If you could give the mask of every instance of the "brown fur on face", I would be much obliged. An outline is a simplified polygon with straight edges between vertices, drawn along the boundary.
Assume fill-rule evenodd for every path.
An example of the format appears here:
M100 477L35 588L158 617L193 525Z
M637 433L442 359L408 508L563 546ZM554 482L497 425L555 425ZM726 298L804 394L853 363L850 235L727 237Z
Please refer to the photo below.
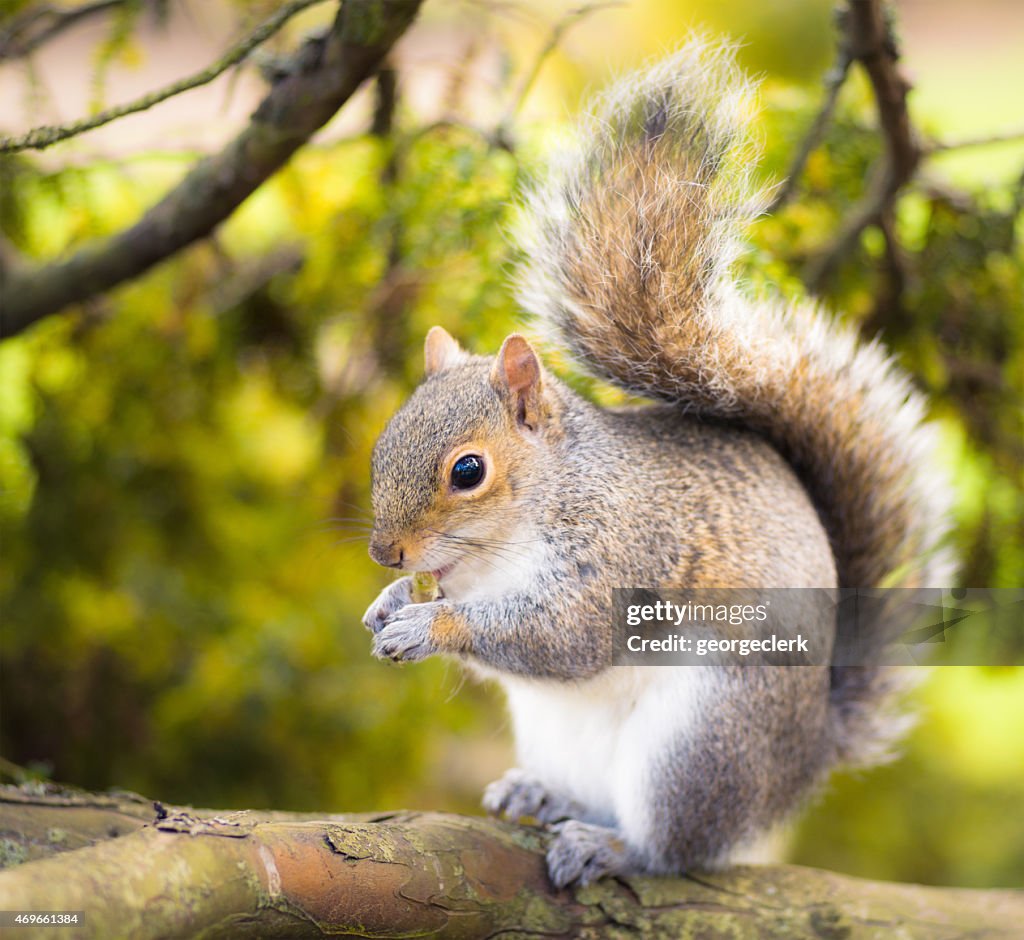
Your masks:
M463 533L478 541L499 538L516 527L523 502L546 458L546 446L559 438L558 403L539 388L530 393L529 409L537 428L522 426L522 389L511 389L495 370L500 358L466 357L427 376L400 411L391 420L375 446L373 462L373 505L375 516L375 538L400 542L406 553L405 569L424 570L440 567L460 551L456 541ZM473 453L485 458L485 481L475 490L457 491L450 484L450 468L459 455Z

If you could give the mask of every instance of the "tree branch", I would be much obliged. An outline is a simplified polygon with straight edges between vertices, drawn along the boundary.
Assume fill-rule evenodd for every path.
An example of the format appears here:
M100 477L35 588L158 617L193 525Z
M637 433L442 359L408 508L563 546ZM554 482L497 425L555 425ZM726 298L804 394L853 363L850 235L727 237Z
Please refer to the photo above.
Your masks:
M106 109L93 116L63 125L37 127L17 137L0 136L0 153L11 153L31 149L44 149L58 142L77 136L128 115L146 110L168 99L211 82L233 66L245 59L248 54L280 30L287 22L301 11L327 0L290 0L250 34L231 48L225 55L203 70L126 103Z
M766 936L821 937L913 936L922 940L956 935L1009 936L1024 919L1024 896L1011 890L977 891L872 882L819 870L787 866L748 868L676 878L609 879L576 891L555 891L546 877L544 854L550 836L542 830L485 819L433 813L401 813L311 818L307 815L202 812L161 807L144 822L142 798L114 797L111 805L89 808L87 794L75 805L46 805L45 798L5 807L4 831L78 833L78 817L90 814L90 844L27 861L0 874L0 910L84 911L82 925L60 928L61 937L313 937L342 934L374 937L619 936L728 936L741 939ZM120 837L103 839L96 831L97 813L114 820ZM20 928L18 937L53 936L52 928Z
M820 144L834 113L840 91L849 72L852 56L845 25L845 11L839 10L836 17L838 26L837 55L835 65L824 75L825 95L821 106L791 163L788 173L765 211L770 215L783 207L793 195L811 154Z
M958 150L1024 141L1024 128L1015 130L959 140L945 141L937 140L929 142L924 149L923 156L930 156L935 154Z
M375 98L374 109L370 131L371 135L384 139L389 137L392 133L398 98L398 79L396 71L390 64L385 63L378 71L375 83Z
M922 149L911 123L906 103L910 85L898 68L899 54L883 0L848 0L848 9L844 19L850 54L867 72L875 96L884 144L884 154L872 177L868 190L861 202L850 214L834 240L807 268L805 280L813 292L820 292L867 225L876 224L887 206L891 205L900 189L911 179L922 157Z
M554 25L545 43L536 56L531 66L524 76L516 92L513 96L502 119L498 123L499 133L510 124L513 118L517 115L549 56L555 51L570 28L593 13L610 8L622 6L626 0L600 0L600 2L592 2L567 11Z
M306 44L297 56L298 67L273 87L255 112L246 128L218 154L198 162L180 183L134 225L104 242L83 249L69 259L27 273L10 275L0 286L0 307L5 335L12 335L73 302L85 300L138 275L211 232L331 118L366 78L373 74L386 53L414 19L422 0L344 0L325 40Z
M38 48L77 23L95 15L124 4L127 0L92 0L79 6L68 8L45 5L30 9L14 20L8 28L0 32L0 60L26 57Z

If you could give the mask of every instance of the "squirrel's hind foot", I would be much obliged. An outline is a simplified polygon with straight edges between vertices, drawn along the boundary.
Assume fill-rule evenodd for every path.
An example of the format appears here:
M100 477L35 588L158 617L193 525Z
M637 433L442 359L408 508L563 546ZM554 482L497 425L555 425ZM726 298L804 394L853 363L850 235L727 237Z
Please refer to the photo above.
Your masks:
M563 888L574 883L584 886L608 875L624 874L636 871L638 866L635 852L630 848L617 830L571 819L552 827L556 835L547 852L547 860L549 876L556 887Z
M534 819L541 824L553 823L572 818L582 813L582 807L566 797L551 792L540 780L517 768L513 768L506 772L503 777L487 786L482 801L484 808L493 815L502 816L514 822L526 817Z

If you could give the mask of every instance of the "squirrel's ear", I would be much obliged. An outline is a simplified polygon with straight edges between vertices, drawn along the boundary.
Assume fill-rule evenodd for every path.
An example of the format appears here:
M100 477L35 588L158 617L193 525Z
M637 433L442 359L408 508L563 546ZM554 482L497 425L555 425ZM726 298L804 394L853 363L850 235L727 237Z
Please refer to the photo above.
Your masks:
M531 430L537 430L542 412L542 372L540 362L535 352L527 340L519 334L511 334L503 343L491 372L491 382L495 387L509 395L515 407L518 422Z
M428 331L425 341L424 351L425 361L425 371L428 376L445 370L468 359L467 354L450 334L440 326L434 326Z

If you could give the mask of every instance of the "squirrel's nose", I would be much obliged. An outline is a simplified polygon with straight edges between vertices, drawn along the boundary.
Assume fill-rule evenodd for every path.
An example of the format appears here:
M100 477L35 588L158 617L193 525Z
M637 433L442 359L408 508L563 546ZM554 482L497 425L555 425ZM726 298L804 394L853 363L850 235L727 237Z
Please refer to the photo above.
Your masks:
M369 554L374 561L383 566L395 568L401 568L404 561L404 550L397 541L384 541L373 538L370 542L369 549Z

